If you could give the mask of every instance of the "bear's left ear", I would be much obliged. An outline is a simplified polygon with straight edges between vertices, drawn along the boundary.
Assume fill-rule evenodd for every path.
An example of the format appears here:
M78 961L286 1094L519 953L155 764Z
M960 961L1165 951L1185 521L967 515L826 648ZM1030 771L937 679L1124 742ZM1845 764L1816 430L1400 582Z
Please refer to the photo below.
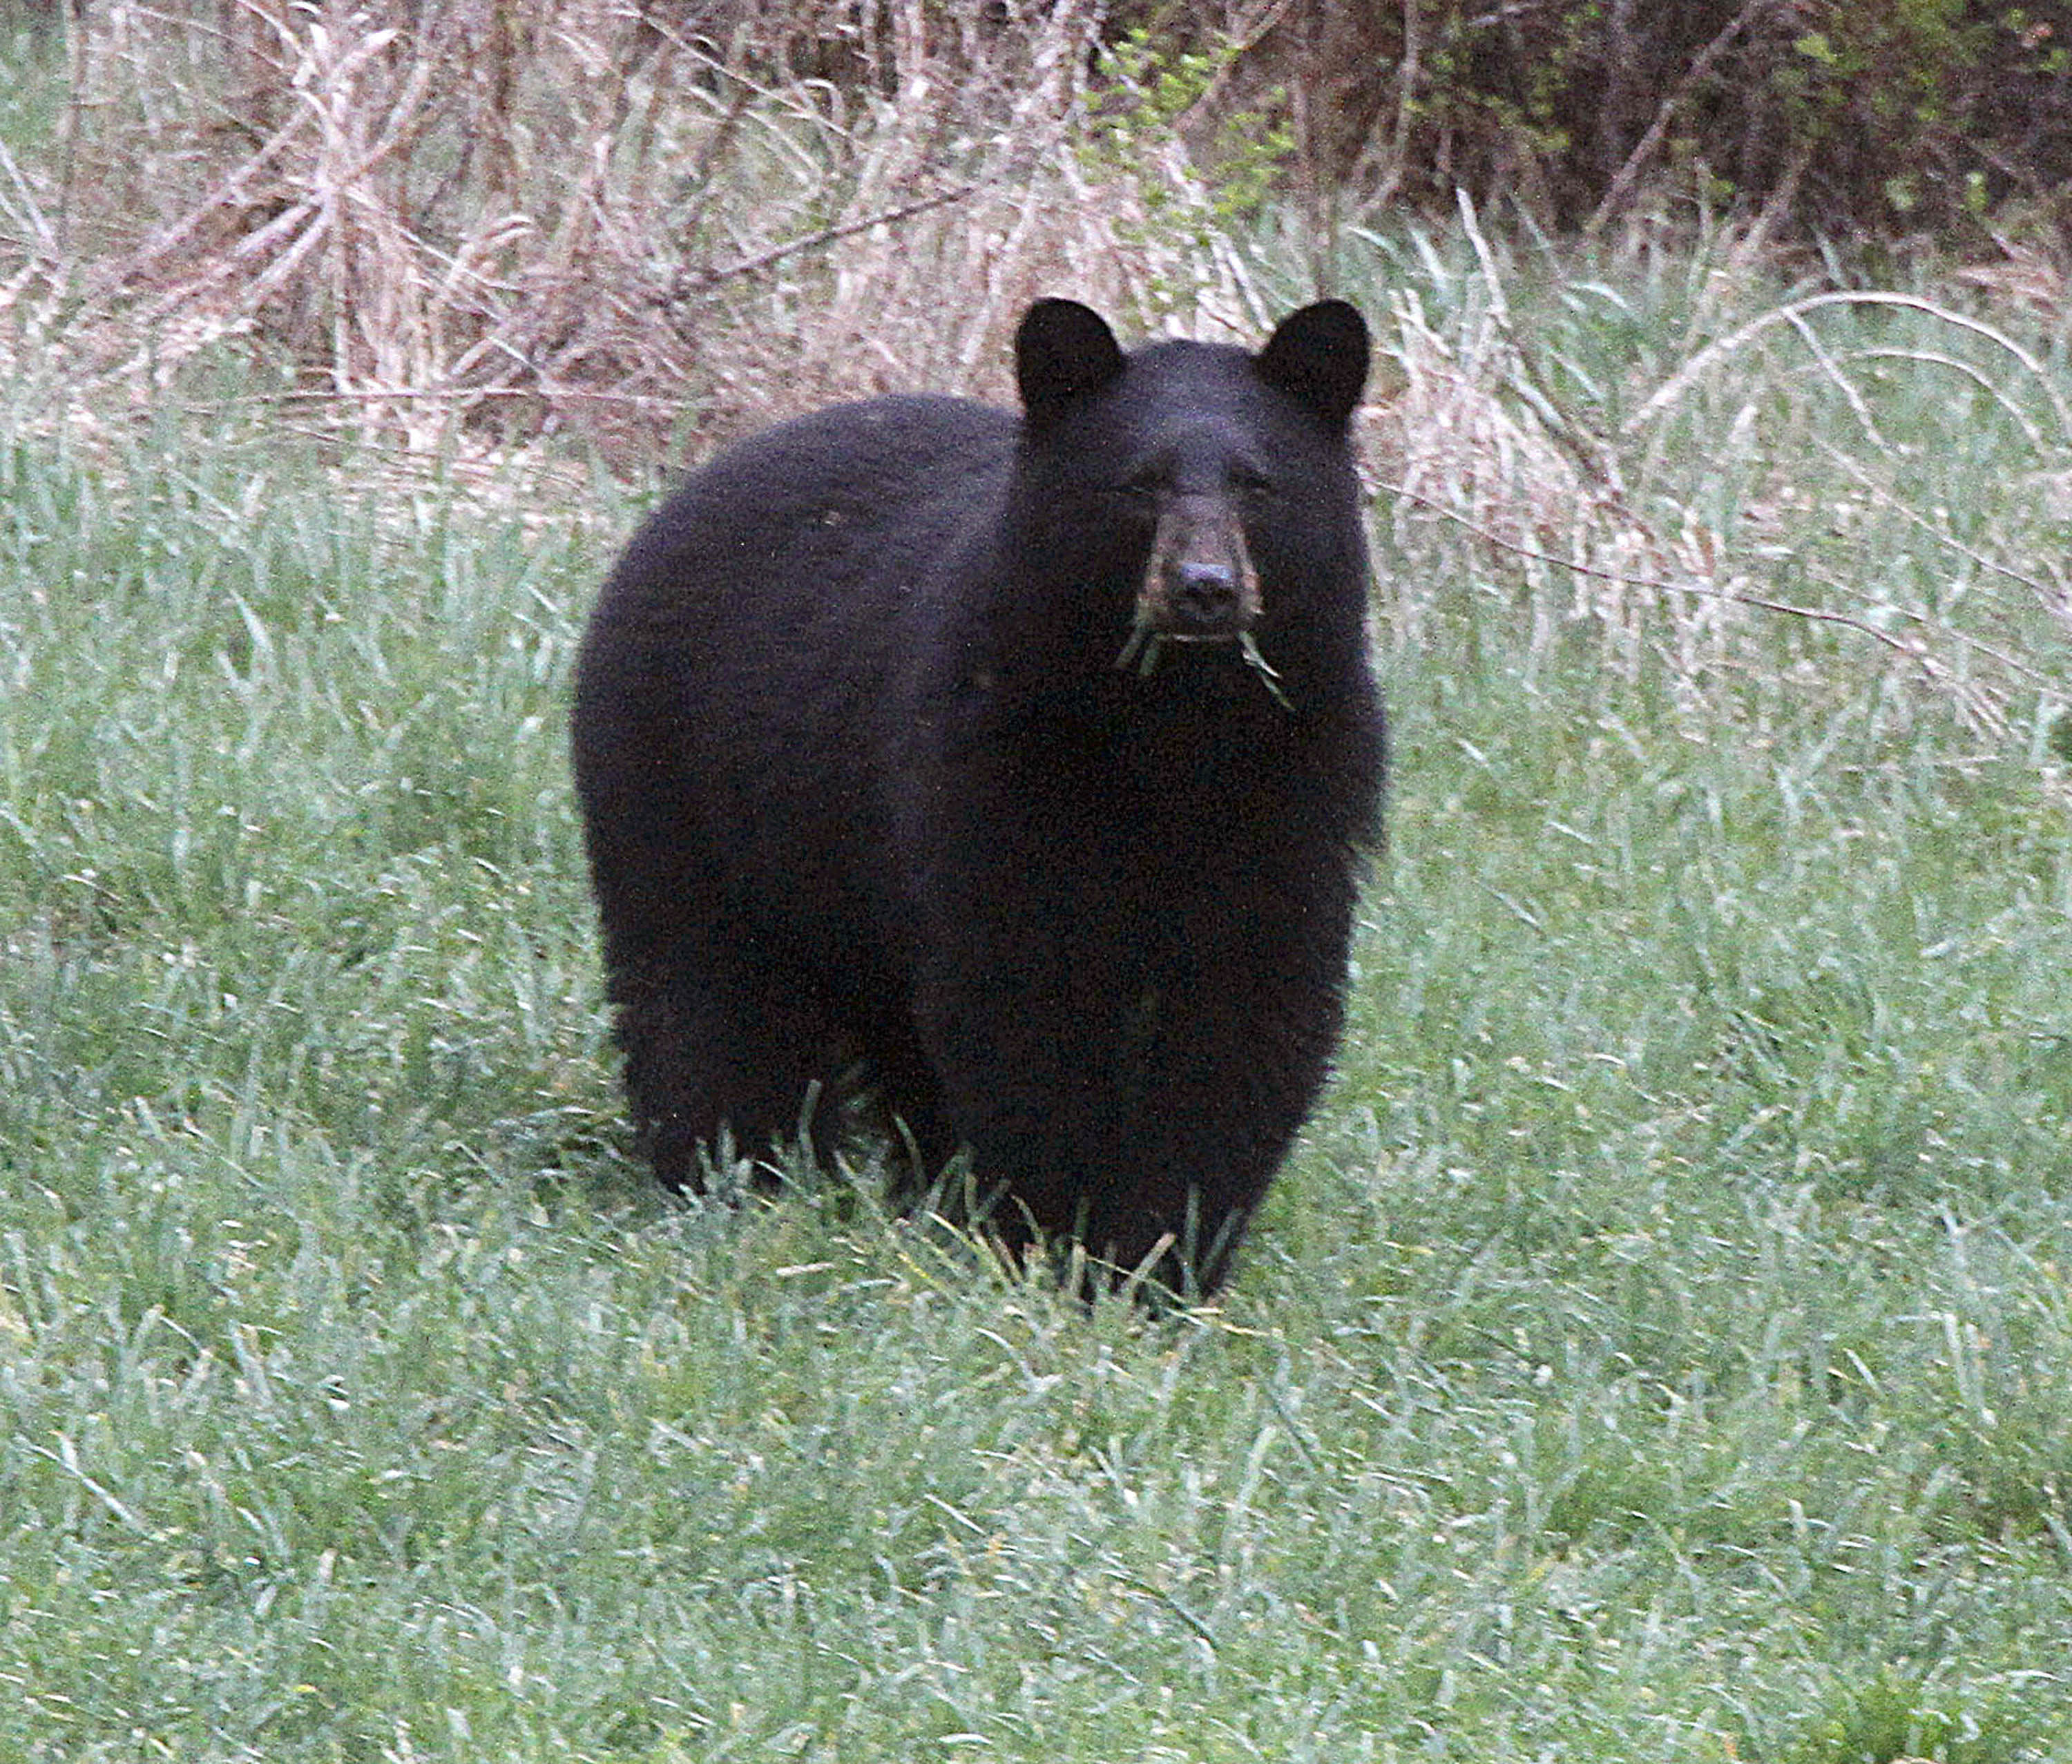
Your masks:
M1345 426L1361 398L1369 367L1369 337L1364 320L1357 308L1342 300L1325 299L1297 310L1280 324L1256 358L1259 372L1267 381L1298 399L1335 426Z
M1088 307L1074 300L1052 298L1036 301L1024 315L1015 339L1015 355L1018 388L1026 412L1039 422L1052 417L1067 401L1104 386L1123 371L1124 356L1106 321Z

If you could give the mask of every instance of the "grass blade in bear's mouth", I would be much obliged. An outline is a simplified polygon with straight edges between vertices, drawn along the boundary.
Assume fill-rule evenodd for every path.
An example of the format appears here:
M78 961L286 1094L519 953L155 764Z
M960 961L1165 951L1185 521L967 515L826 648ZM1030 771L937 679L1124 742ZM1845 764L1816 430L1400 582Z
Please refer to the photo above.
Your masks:
M1141 615L1134 619L1128 635L1112 666L1120 670L1135 665L1141 677L1147 677L1154 671L1162 638L1150 620Z
M1129 634L1113 665L1117 670L1134 667L1141 677L1147 677L1154 671L1163 644L1200 644L1236 643L1248 667L1257 674L1266 690L1285 710L1293 708L1281 687L1280 673L1267 660L1252 632L1190 634L1161 631L1149 620L1140 618L1133 622Z
M1240 642L1244 660L1259 676L1267 691L1285 709L1293 712L1293 705L1281 689L1280 673L1267 660L1252 633L1248 631L1240 633Z
M1155 668L1159 650L1164 644L1189 645L1209 645L1251 641L1248 633L1229 631L1189 631L1164 629L1151 620L1141 618L1133 622L1128 635L1112 665L1119 670L1135 665L1141 675L1148 676Z

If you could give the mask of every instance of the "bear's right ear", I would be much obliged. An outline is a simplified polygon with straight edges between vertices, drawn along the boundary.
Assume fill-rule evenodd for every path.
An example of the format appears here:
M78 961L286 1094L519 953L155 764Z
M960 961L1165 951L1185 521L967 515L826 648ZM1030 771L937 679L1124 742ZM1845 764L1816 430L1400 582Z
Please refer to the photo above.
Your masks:
M1090 308L1076 301L1053 298L1036 301L1022 318L1015 340L1016 370L1021 398L1027 415L1039 423L1054 417L1068 401L1104 387L1123 371L1124 355L1107 323Z
M1370 343L1367 325L1359 310L1343 300L1325 299L1299 310L1282 321L1256 358L1260 372L1268 381L1297 398L1334 426L1344 427L1361 399L1369 368Z

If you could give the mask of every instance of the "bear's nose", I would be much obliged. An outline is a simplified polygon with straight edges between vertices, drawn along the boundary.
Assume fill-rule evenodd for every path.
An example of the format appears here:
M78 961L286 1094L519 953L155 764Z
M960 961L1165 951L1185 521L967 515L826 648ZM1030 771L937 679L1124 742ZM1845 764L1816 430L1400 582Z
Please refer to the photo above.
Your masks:
M1235 631L1240 622L1240 587L1235 571L1226 563L1188 559L1177 565L1169 602L1177 633L1219 634Z

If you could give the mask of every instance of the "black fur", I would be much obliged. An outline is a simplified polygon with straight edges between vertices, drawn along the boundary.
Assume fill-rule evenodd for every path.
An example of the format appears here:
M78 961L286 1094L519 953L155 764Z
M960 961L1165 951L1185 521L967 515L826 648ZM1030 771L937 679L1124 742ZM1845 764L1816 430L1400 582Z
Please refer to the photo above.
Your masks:
M824 1144L841 1075L858 1055L931 1175L961 1145L1001 1199L992 1223L1011 1244L1067 1233L1125 1269L1177 1244L1161 1275L1211 1289L1321 1086L1338 1036L1360 847L1377 837L1384 733L1363 635L1368 578L1346 424L1366 375L1366 328L1351 306L1326 301L1293 315L1260 352L1174 340L1123 353L1100 318L1073 302L1040 301L1024 319L1016 351L1024 414L944 397L888 397L794 420L726 450L688 480L631 541L595 608L578 665L573 754L631 1102L659 1177L684 1186L723 1125L746 1150L796 1136L812 1095Z

